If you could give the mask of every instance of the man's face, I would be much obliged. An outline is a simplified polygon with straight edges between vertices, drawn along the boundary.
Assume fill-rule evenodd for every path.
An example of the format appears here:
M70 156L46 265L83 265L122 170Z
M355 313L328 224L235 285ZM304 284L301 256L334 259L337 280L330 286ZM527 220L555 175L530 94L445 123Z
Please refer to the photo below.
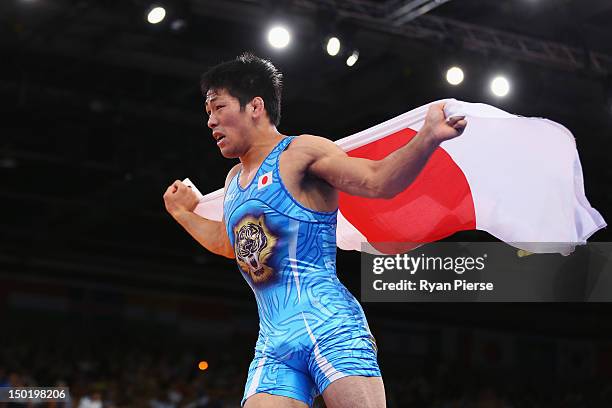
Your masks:
M216 142L223 156L227 158L236 158L241 156L246 150L248 132L252 124L249 116L247 113L248 109L240 109L240 104L238 99L232 96L224 89L212 89L207 92L206 97L205 108L208 115L208 120L207 125L212 131L212 135Z

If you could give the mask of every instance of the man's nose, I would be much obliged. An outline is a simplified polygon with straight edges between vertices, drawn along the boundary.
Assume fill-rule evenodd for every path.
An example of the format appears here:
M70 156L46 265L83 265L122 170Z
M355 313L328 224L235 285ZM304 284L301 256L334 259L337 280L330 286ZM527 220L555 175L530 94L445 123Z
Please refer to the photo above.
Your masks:
M218 122L215 115L212 112L208 118L207 125L210 129L214 129L218 124Z

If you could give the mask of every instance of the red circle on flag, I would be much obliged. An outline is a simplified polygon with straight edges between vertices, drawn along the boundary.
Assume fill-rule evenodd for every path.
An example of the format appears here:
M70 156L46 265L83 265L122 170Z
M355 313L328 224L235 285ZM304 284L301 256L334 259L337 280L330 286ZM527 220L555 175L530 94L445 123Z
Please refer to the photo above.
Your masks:
M262 184L267 184L268 180L268 176L266 175L262 177Z
M445 150L439 147L432 155L422 171L407 189L392 199L375 199L351 196L345 193L340 193L340 210L347 220L364 235L369 243L424 243L439 240L458 231L475 229L475 212L470 188L465 176L459 167ZM348 152L349 156L380 160L407 143L418 133L411 129L405 129ZM407 249L414 247L409 245Z

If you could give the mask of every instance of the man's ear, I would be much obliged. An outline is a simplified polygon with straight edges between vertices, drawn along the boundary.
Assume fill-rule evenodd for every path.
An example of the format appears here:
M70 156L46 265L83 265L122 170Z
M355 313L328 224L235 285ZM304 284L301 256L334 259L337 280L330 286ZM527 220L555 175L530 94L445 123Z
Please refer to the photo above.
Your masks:
M264 101L261 97L254 97L249 104L248 109L252 110L251 111L250 113L255 117L260 117L265 115L266 114Z

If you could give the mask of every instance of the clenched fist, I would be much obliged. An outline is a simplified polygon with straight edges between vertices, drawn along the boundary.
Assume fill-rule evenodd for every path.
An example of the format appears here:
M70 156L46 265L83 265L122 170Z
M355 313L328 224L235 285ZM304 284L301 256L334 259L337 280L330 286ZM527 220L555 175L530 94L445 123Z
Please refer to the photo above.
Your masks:
M464 117L453 117L447 120L444 113L444 104L436 104L429 107L424 125L419 133L425 134L434 144L436 146L445 141L456 137L462 134L467 124L467 122Z
M192 212L198 204L198 200L196 194L187 186L177 179L173 184L169 186L163 196L166 209L175 219L181 212Z

